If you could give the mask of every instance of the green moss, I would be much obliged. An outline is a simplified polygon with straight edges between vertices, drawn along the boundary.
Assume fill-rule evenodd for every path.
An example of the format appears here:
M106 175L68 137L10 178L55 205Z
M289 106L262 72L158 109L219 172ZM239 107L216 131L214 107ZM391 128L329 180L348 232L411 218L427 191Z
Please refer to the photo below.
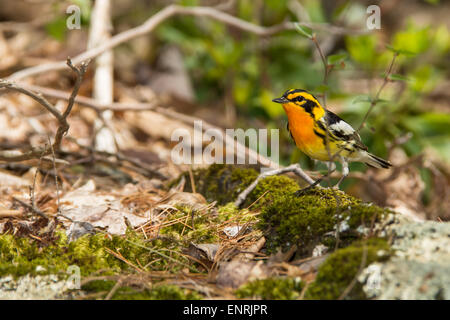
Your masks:
M267 300L289 300L296 299L300 294L304 286L300 278L269 278L265 279L252 281L243 285L235 291L235 295L239 298L257 298Z
M117 289L117 290L111 298L113 300L197 300L202 299L202 296L198 293L194 291L183 289L173 285L160 285L156 284L151 289L128 286L124 286ZM107 280L95 280L87 283L80 288L87 293L101 293L105 296L110 292L116 283L115 281Z
M261 208L277 199L286 195L295 193L299 188L299 186L296 181L286 176L270 176L263 179L259 182L255 188L249 195L244 204L244 207L248 206L257 201L253 207L256 208Z
M43 245L32 239L16 237L6 234L0 235L0 276L11 275L18 277L27 274L59 274L67 277L66 271L71 264L80 267L81 275L85 276L102 269L106 275L122 272L133 272L133 268L128 264L114 256L110 251L119 252L125 259L138 266L144 266L151 262L158 261L152 264L153 269L162 270L170 265L172 272L186 267L173 261L178 259L182 262L186 262L186 258L176 254L181 248L173 243L161 240L148 243L138 234L130 231L124 236L109 236L104 234L86 235L68 244L66 234L62 231L58 231L55 242L48 245ZM171 252L172 260L160 257L167 251ZM43 271L35 271L39 265Z
M221 205L235 201L238 195L258 177L259 172L251 168L244 168L232 165L214 164L205 169L193 170L193 176L197 192L201 193L209 202L216 201ZM285 176L270 176L261 180L253 191L249 195L243 205L245 207L250 205L259 199L257 203L255 203L254 208L259 208L279 197L286 194L295 192L299 187L296 181ZM188 173L183 174L186 180L185 191L192 192L191 180ZM173 181L171 185L177 184Z
M241 209L237 208L234 203L229 203L223 206L222 206L217 209L217 216L214 223L219 224L232 220L237 223L241 225L248 223L255 222L257 221L257 216L254 212L250 210L245 208Z
M366 259L365 266L377 261L384 261L390 258L390 249L386 240L379 238L368 239L366 243L360 241L356 242L346 248L340 249L331 254L320 267L315 281L310 285L305 295L306 299L339 299L349 286L360 270L361 264L365 249L366 251ZM345 298L348 299L365 299L366 297L362 289L362 284L357 281Z
M340 246L345 246L362 236L357 230L360 225L370 226L372 221L378 222L389 210L372 205L363 204L360 200L350 196L341 191L319 188L315 188L299 196L288 194L280 196L270 204L264 207L259 217L260 221L258 226L266 235L268 252L273 252L280 247L285 249L297 243L305 255L310 253L315 246L320 243L328 245L334 244L334 235L338 225L340 230Z

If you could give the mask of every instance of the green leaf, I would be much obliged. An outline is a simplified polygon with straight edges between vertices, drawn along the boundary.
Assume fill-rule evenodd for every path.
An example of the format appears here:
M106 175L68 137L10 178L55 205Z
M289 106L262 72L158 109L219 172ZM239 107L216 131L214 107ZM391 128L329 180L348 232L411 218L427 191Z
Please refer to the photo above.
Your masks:
M312 29L308 27L300 25L297 21L295 24L294 24L297 31L301 34L309 39L312 39L313 36Z
M391 51L398 54L402 54L407 56L411 56L415 55L415 53L407 50L401 49L397 49L390 45L386 45L386 48Z
M328 64L335 65L340 63L348 58L348 55L345 53L341 53L343 54L337 54L328 56L327 58Z
M402 75L398 74L390 74L389 77L390 80L397 81L410 81L412 80Z

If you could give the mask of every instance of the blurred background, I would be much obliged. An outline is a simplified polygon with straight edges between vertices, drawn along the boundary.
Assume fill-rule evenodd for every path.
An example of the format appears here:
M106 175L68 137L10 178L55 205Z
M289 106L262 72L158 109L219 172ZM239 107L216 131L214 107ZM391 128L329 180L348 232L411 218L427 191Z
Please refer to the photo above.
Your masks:
M290 88L302 88L310 91L322 99L326 94L326 106L356 128L361 124L373 98L380 87L395 52L399 53L394 65L391 80L382 91L378 102L361 132L362 140L374 154L388 159L396 166L390 171L367 169L363 164L352 164L350 176L343 185L345 190L366 200L390 206L415 216L435 220L450 220L449 186L450 182L450 1L428 0L405 0L375 1L381 9L381 30L368 30L366 24L368 17L367 9L374 1L252 0L219 1L207 0L154 1L122 0L112 2L110 31L113 35L137 26L168 5L209 6L260 26L272 26L288 21L306 22L319 27L313 31L332 68L326 85L321 58L312 41L295 30L281 31L269 36L260 36L206 17L178 16L170 18L148 34L114 48L114 69L113 100L117 102L149 102L155 97L178 112L202 119L221 128L280 128L280 161L282 165L298 162L307 170L325 172L325 167L312 161L300 152L290 139L283 109L271 100ZM94 1L0 0L0 77L4 78L24 68L73 57L87 49ZM171 148L170 133L181 124L152 111L141 112L115 111L108 118L118 146L124 153L147 162L167 163ZM41 144L43 131L54 132L56 126L34 102L23 96L2 96L0 103L0 141L3 149L12 149L25 144ZM91 110L78 108L70 119L70 135L89 142L95 129L96 114ZM68 71L51 71L25 80L29 83L70 92L74 79ZM71 3L81 8L81 29L68 30L66 9ZM93 71L91 66L80 90L80 96L92 96ZM66 150L76 150L77 146L65 140Z

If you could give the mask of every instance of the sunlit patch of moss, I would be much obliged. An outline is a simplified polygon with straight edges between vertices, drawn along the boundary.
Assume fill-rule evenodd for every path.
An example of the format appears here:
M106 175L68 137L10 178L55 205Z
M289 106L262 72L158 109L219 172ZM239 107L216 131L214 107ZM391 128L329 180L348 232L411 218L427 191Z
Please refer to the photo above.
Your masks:
M317 276L314 282L309 286L304 298L309 299L339 299L355 278L360 270L363 257L366 253L365 267L374 262L387 260L390 256L390 248L386 240L379 238L373 238L368 240L364 243L363 241L358 241L347 247L336 251L329 256L326 260L319 268ZM344 298L347 299L365 299L366 297L362 289L362 284L358 280Z
M304 285L300 278L269 278L265 279L252 281L241 286L234 292L237 298L255 298L267 300L290 300L298 298L304 286Z
M238 215L245 209L241 210L238 208L236 206L233 202L230 202L226 204L222 206L221 206L217 209L218 219L222 222L229 220Z
M240 192L241 192L253 182L255 181L259 174L257 171L251 168L244 168L232 165L214 164L207 168L193 171L193 176L197 192L201 193L209 202L217 201L219 205L223 205L227 203L235 201ZM254 209L264 206L280 196L294 192L300 188L294 180L284 176L270 176L261 180L253 191L249 194L242 207L246 207L254 203ZM188 173L183 174L186 180L185 191L192 192L191 180ZM173 181L171 185L176 185Z
M111 298L113 300L198 300L203 299L201 295L195 291L180 288L174 285L162 285L156 284L151 289L145 288L141 288L130 286L123 286L118 288ZM103 294L102 297L106 296L112 289L116 283L115 281L107 280L95 280L87 283L80 288L88 294L97 293Z
M240 225L248 223L257 222L257 215L254 211L244 208L239 210L233 203L229 203L217 209L217 215L215 218L215 223L220 224L226 222L230 222L232 221Z
M18 277L27 274L59 274L65 277L69 266L74 265L79 266L82 277L102 269L104 274L112 274L122 272L133 272L134 268L127 263L114 256L111 252L117 252L126 260L137 266L145 266L150 263L153 269L162 270L170 266L174 272L186 266L180 263L173 261L178 259L182 262L186 262L186 258L180 255L172 255L173 260L161 258L161 254L171 251L181 251L178 245L164 240L148 242L136 232L128 231L126 236L111 236L100 233L93 235L86 235L68 244L66 234L62 231L57 231L56 240L53 244L43 245L35 240L27 238L21 238L6 234L0 235L0 276L11 275Z
M292 194L299 189L299 185L292 179L286 176L275 176L269 176L259 181L257 185L253 191L249 195L244 203L244 207L250 205L254 203L253 208L261 208L279 198L284 196L288 194Z
M273 252L280 247L285 249L297 243L304 254L310 254L312 249L319 243L326 243L330 245L334 242L335 232L339 225L340 233L340 246L345 246L361 236L356 230L361 225L369 226L373 223L378 222L389 211L374 205L370 206L361 202L362 201L350 196L341 191L319 188L315 188L299 196L288 194L278 197L270 204L262 209L258 226L266 235L268 252Z

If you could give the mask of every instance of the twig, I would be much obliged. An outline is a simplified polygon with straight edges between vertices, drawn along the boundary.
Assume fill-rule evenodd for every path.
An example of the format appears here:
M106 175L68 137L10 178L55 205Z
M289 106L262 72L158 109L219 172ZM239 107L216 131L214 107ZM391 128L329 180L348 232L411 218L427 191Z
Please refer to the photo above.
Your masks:
M75 97L75 102L80 105L90 108L98 112L109 109L115 111L139 111L152 110L159 113L187 124L192 125L197 121L201 119L174 111L160 106L158 102L146 103L136 103L130 104L114 103L109 106L100 104L93 99L82 96ZM209 130L218 130L223 133L222 135L225 139L218 138L229 147L236 145L236 150L238 154L242 151L250 158L256 161L262 165L269 168L276 169L280 167L278 164L248 148L225 133L222 129L202 120L202 127L204 131ZM68 98L67 93L62 91L38 86L22 85L25 87L39 89L41 93L49 97L67 100Z
M15 201L25 208L47 220L49 220L48 216L43 212L37 208L15 197L13 197L14 202Z
M30 190L30 201L32 206L35 207L35 192L37 176L38 176L41 165L42 159L46 150L47 150L47 146L46 146L40 158L39 159L37 167L34 175L33 182L32 186Z
M150 177L157 177L161 179L166 179L167 177L159 172L154 168L150 166L136 158L129 157L121 153L122 152L110 153L105 151L101 151L97 150L93 147L84 145L79 143L77 139L68 136L68 139L80 147L87 150L93 154L97 154L101 156L108 157L113 157L117 159L117 161L125 161L130 163L134 166L145 171L145 172L140 171L139 173ZM101 158L102 161L111 162L106 159ZM132 170L137 171L136 168ZM94 158L93 160L99 160ZM93 159L88 159L91 160Z
M94 58L111 49L123 43L151 32L158 26L166 20L177 15L187 15L208 17L248 32L261 36L270 36L285 30L295 30L295 25L291 22L286 22L269 27L260 26L238 18L214 8L208 7L187 7L175 5L169 5L152 16L141 25L118 34L113 37L108 41L99 46L86 51L73 58L74 65L77 65L83 61ZM13 74L8 78L11 80L17 80L45 72L64 69L64 61L44 64L29 68L24 69ZM354 30L326 24L309 23L305 22L300 24L314 29L336 34L363 34L368 32L368 30Z
M52 145L50 140L50 136L48 136L48 139L52 155L53 168L54 172L55 183L57 202L57 214L60 214L60 196L58 180L58 175L55 160L56 159L54 149Z
M262 173L244 190L239 194L234 204L236 207L240 207L247 197L255 188L259 182L261 180L269 176L282 174L288 172L293 172L309 184L314 184L314 180L313 180L300 168L299 164L294 164L287 167L282 168L268 171Z
M88 62L83 62L79 68L74 67L70 59L67 59L66 63L77 75L76 81L72 92L68 99L68 105L63 113L60 112L52 105L40 94L27 89L15 83L5 80L0 80L0 88L4 88L22 93L32 98L38 102L58 120L59 124L54 140L53 147L54 152L59 151L63 137L69 129L69 125L67 119L71 111L85 72L87 68ZM50 149L31 149L30 151L17 155L4 153L0 155L0 160L10 162L27 160L41 157L50 153Z
M384 78L384 80L382 84L378 90L375 96L371 101L371 102L370 106L363 119L363 120L360 125L356 131L359 133L360 131L364 126L370 114L375 106L378 102L381 92L389 81L389 77L392 72L393 67L396 59L399 54L398 52L394 52L394 54L390 64Z
M311 38L312 43L313 42L317 49L321 58L322 62L324 66L324 73L323 84L326 85L327 85L328 81L328 77L330 72L332 68L332 66L328 65L327 60L318 42L315 34L313 34ZM323 102L325 109L326 107L326 93L324 93L323 96Z
M117 290L121 287L122 283L122 280L120 279L118 279L114 286L112 288L107 295L104 300L109 300L113 297Z
M67 65L75 72L77 76L75 84L71 94L69 98L68 103L66 109L62 115L62 119L58 119L60 123L56 134L54 143L53 148L57 152L60 148L61 143L63 137L69 129L69 125L67 121L67 117L68 117L73 107L75 99L77 95L83 79L83 77L87 69L89 62L90 61L82 62L79 68L74 67L71 60L67 58Z
M356 284L357 281L359 276L363 270L365 266L366 265L368 252L366 244L364 242L363 253L360 266L358 271L354 278L353 278L351 282L342 293L339 297L338 300L343 300L351 291Z

